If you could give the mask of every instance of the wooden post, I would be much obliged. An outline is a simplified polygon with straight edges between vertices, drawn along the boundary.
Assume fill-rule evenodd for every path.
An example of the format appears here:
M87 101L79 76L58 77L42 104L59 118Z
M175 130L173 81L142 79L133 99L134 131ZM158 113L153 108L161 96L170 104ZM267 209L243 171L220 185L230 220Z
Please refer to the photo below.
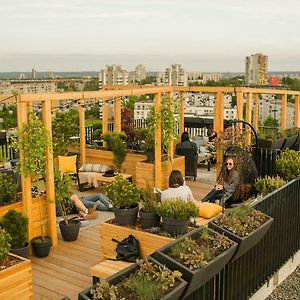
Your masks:
M254 96L254 105L253 122L253 127L254 127L256 131L260 128L258 127L259 111L259 96L256 92L253 96Z
M286 120L287 104L287 94L283 94L282 96L281 94L281 107L282 105L281 110L281 131L283 132L286 128Z
M83 105L84 107L85 100L81 98L80 102L79 117L80 138L80 152L81 160L80 158L81 165L85 164L86 162L86 148L85 129L85 111Z
M56 217L55 194L54 179L53 156L53 152L48 150L47 149L46 156L46 193L47 205L48 227L48 232L52 240L52 245L53 247L57 246L57 234ZM44 101L42 104L42 117L43 123L50 136L50 140L52 141L52 126L51 105L51 101Z
M299 124L299 99L300 95L298 94L299 95L295 95L294 111L294 127L295 127L299 128L300 127Z
M245 119L243 117L243 92L239 91L238 93L237 91L237 119L239 120L241 120ZM240 123L238 125L239 130L242 131L242 127L243 125L244 124Z
M33 237L33 231L32 208L32 204L31 181L31 177L29 176L25 178L21 173L22 196L22 214L28 218L28 240L30 241ZM27 124L27 103L25 102L21 102L21 97L19 94L17 97L17 113L18 129L22 131L23 125ZM23 157L23 153L21 148L20 150L20 161L22 161Z
M102 109L102 135L104 135L108 130L108 106L107 99L105 98L103 98ZM103 140L103 146L106 147L107 147L107 142L104 142Z
M114 132L118 133L121 132L121 107L122 101L121 97L118 97L114 99Z
M251 124L252 122L252 117L251 119L252 111L252 92L251 94L250 92L246 94L246 112L245 121ZM246 131L246 144L249 145L251 144L251 129L248 125Z
M217 94L217 100L216 104L217 109L215 117L214 124L216 123L215 132L219 135L224 129L224 93L219 91ZM218 178L218 174L221 172L223 159L223 151L222 149L218 149L216 152L217 166L216 171L216 175Z
M161 124L160 122L156 122L155 127L155 156L154 154L155 160L155 167L154 165L155 173L155 187L161 189L162 185L162 180L161 175L162 177L161 170L162 169L161 162ZM156 95L155 93L154 104L154 113L157 114L160 112L161 102L161 93L157 93Z
M218 125L217 120L219 113L218 114L219 106L219 102L218 104L219 100L217 94L214 95L215 100L214 107L214 115L213 128L214 132L218 133Z
M180 111L179 128L179 134L181 135L184 131L184 92L180 92Z
M174 139L172 139L169 146L168 153L168 159L171 163L171 167L173 170L173 166L174 150ZM169 104L171 109L173 110L174 106L174 103L173 92L172 90L169 94Z

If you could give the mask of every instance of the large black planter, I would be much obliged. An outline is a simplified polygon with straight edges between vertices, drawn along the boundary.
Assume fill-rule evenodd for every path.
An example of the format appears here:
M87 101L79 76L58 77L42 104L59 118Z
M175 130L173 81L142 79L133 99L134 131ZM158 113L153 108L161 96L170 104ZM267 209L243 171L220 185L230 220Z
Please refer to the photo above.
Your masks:
M273 149L281 149L283 146L285 142L285 138L282 138L274 140L264 139L258 138L257 141L257 146L258 148Z
M154 151L146 151L147 162L152 163L154 162Z
M34 255L41 258L46 257L48 256L50 251L51 245L51 238L47 236L46 235L44 239L43 240L41 236L40 236L33 238L31 241L31 243Z
M299 132L296 140L294 144L291 148L293 150L299 151L300 149L300 134Z
M285 149L291 149L294 145L296 142L298 138L298 135L293 135L295 136L292 136L288 138L286 138L285 142L282 149L284 150Z
M64 220L63 220L59 222L59 227L61 232L62 238L63 236L64 241L75 241L78 237L81 223L77 220L69 220L69 225L66 225L66 224Z
M121 281L127 277L136 270L140 267L136 264L133 265L128 267L123 270L122 270L106 279L109 283L114 285ZM185 289L187 284L185 280L184 280L180 278L178 279L177 279L180 283L172 290L167 294L163 296L160 300L175 300L180 299L180 298L183 293ZM91 289L95 289L96 285L93 285L93 286L81 292L78 296L78 300L88 300L92 299L92 295L90 293ZM151 257L148 257L148 260L153 262L158 265L162 266L160 262L157 261Z
M212 221L208 224L209 228L210 228L218 232L227 236L238 244L238 247L233 257L232 256L232 261L235 260L245 253L258 243L263 237L267 232L272 224L273 220L274 219L270 217L266 215L265 216L267 217L267 221L258 228L249 234L249 235L244 237L240 237L225 228L220 226L221 225L216 224L216 220L222 218L220 217L213 221Z
M115 219L118 225L123 225L121 226L130 225L136 225L137 221L137 217L139 208L137 205L136 207L127 209L121 209L113 207L113 211L115 215Z
M154 227L158 227L160 223L160 217L155 213L148 213L140 211L139 210L139 215L141 223L142 228L147 229Z
M28 259L29 257L30 244L27 241L25 245L26 246L19 248L12 248L11 247L10 252L17 255Z
M217 235L218 233L208 228L201 227L190 232L169 244L163 247L157 251L153 254L154 258L172 270L177 270L181 272L183 279L188 282L188 286L185 292L184 297L186 297L198 289L209 280L219 272L229 261L234 254L237 248L237 244L233 242L232 246L228 249L212 260L205 267L195 270L191 270L179 262L175 260L168 255L168 252L170 252L170 248L176 243L188 237L195 239L200 235L204 229L210 231L210 234Z
M186 233L188 229L188 226L190 222L189 220L179 220L174 218L166 217L162 217L163 230L173 235L181 235Z

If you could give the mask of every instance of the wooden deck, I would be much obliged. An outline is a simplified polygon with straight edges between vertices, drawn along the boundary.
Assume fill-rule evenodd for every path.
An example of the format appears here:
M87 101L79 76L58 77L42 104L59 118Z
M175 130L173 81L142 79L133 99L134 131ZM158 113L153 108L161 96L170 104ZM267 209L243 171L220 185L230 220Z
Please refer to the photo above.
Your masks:
M90 268L100 262L100 233L99 224L95 226L81 230L77 241L71 242L64 242L60 237L56 248L52 248L50 254L47 258L42 258L31 257L32 260L33 290L35 300L48 299L60 299L67 297L73 300L78 299L78 293L92 284L92 278L90 275ZM212 185L191 181L186 182L191 188L196 199L199 200L212 188Z

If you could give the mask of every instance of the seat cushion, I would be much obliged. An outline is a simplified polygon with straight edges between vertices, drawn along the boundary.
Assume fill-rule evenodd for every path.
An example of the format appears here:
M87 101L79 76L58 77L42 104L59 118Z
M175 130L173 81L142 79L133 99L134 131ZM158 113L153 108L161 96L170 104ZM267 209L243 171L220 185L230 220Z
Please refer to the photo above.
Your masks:
M203 218L209 219L217 215L222 211L222 207L219 205L212 203L206 202L199 204L199 216Z
M77 155L73 155L75 156L58 156L58 160L59 170L63 172L70 173L76 173L77 171L76 163Z
M94 164L89 163L82 165L80 169L78 170L81 172L88 172L103 173L110 169L109 166L108 166L104 164Z

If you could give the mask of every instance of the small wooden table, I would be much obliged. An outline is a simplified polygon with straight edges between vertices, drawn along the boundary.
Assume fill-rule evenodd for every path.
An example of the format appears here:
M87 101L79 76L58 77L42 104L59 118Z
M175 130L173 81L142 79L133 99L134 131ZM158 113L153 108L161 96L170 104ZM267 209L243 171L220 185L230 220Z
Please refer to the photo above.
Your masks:
M99 183L104 183L108 184L113 182L115 180L116 176L111 177L107 177L103 176L103 174L98 173L96 176L97 181L101 182ZM131 183L132 181L132 175L128 174L118 173L118 175L120 175L124 178L130 181Z

